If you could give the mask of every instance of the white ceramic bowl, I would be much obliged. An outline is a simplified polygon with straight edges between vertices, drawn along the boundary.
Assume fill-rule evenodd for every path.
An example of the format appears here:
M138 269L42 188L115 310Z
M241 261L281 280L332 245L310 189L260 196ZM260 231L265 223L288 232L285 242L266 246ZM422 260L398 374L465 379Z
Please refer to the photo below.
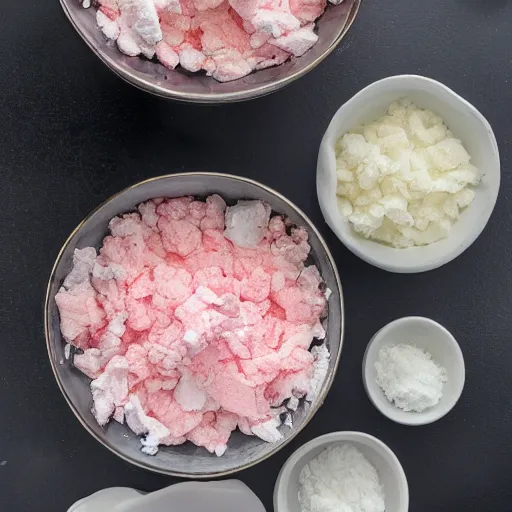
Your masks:
M291 455L280 472L274 490L274 512L302 512L298 499L299 483L299 475L304 466L331 444L337 444L350 443L360 450L372 465L377 469L381 483L384 487L386 512L408 512L409 494L407 480L403 468L394 453L381 441L365 433L350 432L333 432L314 439L304 445Z
M369 398L379 411L393 421L406 425L422 425L431 423L446 415L455 405L461 395L465 380L465 367L462 352L455 338L442 326L433 320L422 317L404 317L391 322L378 331L369 342L363 360L363 383ZM446 369L448 379L443 388L443 396L438 404L422 412L406 412L398 408L388 400L376 381L375 363L381 348L388 345L407 344L412 344L430 353L435 361Z
M320 145L317 169L317 192L321 209L328 225L349 250L370 264L389 271L403 273L421 272L436 268L456 258L473 243L485 227L496 203L500 182L500 164L498 147L491 126L477 109L446 86L429 78L412 75L400 75L383 79L370 85L358 93L338 110L331 121ZM403 249L396 249L362 237L357 234L338 210L336 200L336 170L335 145L340 136L363 123L368 123L384 115L390 103L404 97L410 98L417 106L431 110L441 116L455 136L461 140L472 158L472 163L480 169L483 177L476 189L476 196L472 204L464 211L447 238L426 246Z

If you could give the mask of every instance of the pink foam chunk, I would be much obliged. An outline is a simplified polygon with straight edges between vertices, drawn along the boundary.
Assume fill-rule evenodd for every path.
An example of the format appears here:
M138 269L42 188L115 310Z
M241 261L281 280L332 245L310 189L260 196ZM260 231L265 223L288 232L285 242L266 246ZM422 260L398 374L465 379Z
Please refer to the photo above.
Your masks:
M162 240L164 248L169 252L177 254L182 257L187 256L199 247L201 240L201 233L197 227L185 220L176 220L168 219L164 217L159 218L158 226L162 233Z
M315 266L305 266L310 250L307 231L279 215L271 216L270 206L260 201L240 201L229 209L221 196L213 195L202 201L189 197L150 200L138 206L136 212L118 216L109 223L110 235L104 238L99 254L94 248L79 249L74 254L73 267L56 296L64 339L84 350L74 355L74 365L92 379L93 411L99 424L104 425L111 419L125 424L141 438L141 451L153 456L161 445L176 445L190 441L220 456L226 451L231 433L237 427L244 433L272 443L280 439L279 405L294 396L313 401L324 380L330 356L325 346L311 348L314 337L324 339L325 331L321 322L327 313L323 280ZM198 18L211 28L215 26L211 11L218 9L226 16L227 29L220 32L222 42L249 23L225 5L203 11L190 0L181 0L182 12L202 13ZM193 48L200 40L199 33L191 33L194 21L184 37ZM162 3L158 14L167 20L171 15L185 18L195 14L169 14ZM280 9L286 8L277 0L270 0Z
M222 408L237 415L258 418L261 414L258 410L256 401L255 390L239 372L235 363L229 362L220 365L220 367L212 381L206 388L209 394L220 404Z
M185 269L167 265L165 264L161 264L156 266L153 272L156 290L155 291L162 296L170 300L170 306L176 306L184 302L191 295L191 287L192 277Z
M155 293L156 289L156 285L149 269L139 275L131 285L130 288L130 295L135 299L141 299L146 297L151 296Z
M179 56L177 52L168 44L167 40L161 41L155 46L156 55L159 60L163 65L169 69L175 69L179 62Z
M236 429L238 421L238 417L232 413L224 412L215 413L210 411L204 415L201 424L188 434L188 438L196 445L205 447L210 453L214 453L218 456L222 456L227 448L227 443L232 431Z
M224 200L218 195L215 194L210 196L206 200L206 208L205 215L201 221L200 227L202 231L209 229L218 229L220 230L224 228L224 213L226 208L226 204Z
M251 276L242 280L241 285L241 295L242 299L254 302L260 302L264 300L269 296L271 281L271 277L262 267L258 267L251 272Z
M80 348L87 347L87 339L91 333L101 328L104 324L105 315L104 310L100 308L96 299L96 293L88 280L67 290L62 287L57 294L55 298L61 317L61 330L63 335L67 342Z
M291 13L303 23L313 22L322 15L325 9L326 5L326 0L289 0L290 7Z
M185 435L199 425L202 419L203 413L199 412L187 412L182 409L175 400L172 392L166 391L159 391L148 396L148 406L154 415L156 419L168 428L171 436L177 438Z
M158 214L170 218L168 219L179 220L183 219L187 216L190 203L193 201L193 197L189 196L174 198L165 200L158 206L156 210Z

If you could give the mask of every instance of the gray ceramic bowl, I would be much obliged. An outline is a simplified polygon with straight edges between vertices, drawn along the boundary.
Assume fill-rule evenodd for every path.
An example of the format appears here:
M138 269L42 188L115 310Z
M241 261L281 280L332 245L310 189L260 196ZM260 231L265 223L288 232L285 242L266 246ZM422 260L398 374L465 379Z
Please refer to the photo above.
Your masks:
M97 26L94 8L84 9L78 0L60 0L65 13L79 34L99 58L113 71L128 82L143 90L166 98L188 102L209 103L218 103L242 101L272 93L289 84L307 73L331 53L343 38L355 19L361 0L344 0L339 6L330 5L317 23L319 41L302 57L293 59L279 66L258 71L236 81L220 83L210 77L184 73L178 70L170 71L158 63L122 54L114 43L108 42Z
M293 204L277 192L254 181L230 175L207 173L185 173L159 177L139 183L118 193L89 214L72 233L60 251L50 276L45 303L45 330L47 346L52 367L59 386L70 407L85 428L99 441L117 455L130 462L146 469L175 476L195 478L207 478L226 475L249 467L273 455L295 437L307 424L322 404L333 381L341 354L344 326L342 290L334 261L324 241L309 219ZM92 398L89 386L90 380L64 358L64 345L59 326L59 317L54 298L64 278L72 267L72 256L75 249L90 246L99 247L107 231L109 220L118 214L133 211L136 205L151 198L193 195L203 198L213 193L219 193L228 203L233 203L238 199L258 199L267 201L275 212L286 214L295 224L304 226L308 229L311 248L311 261L317 265L326 284L332 291L329 301L326 342L331 354L328 373L317 397L310 406L300 405L293 418L293 430L282 426L283 440L272 445L254 437L246 436L237 431L231 436L226 453L220 458L190 443L174 447L162 447L155 457L146 455L140 451L140 440L128 428L113 421L105 427L99 427L91 412Z

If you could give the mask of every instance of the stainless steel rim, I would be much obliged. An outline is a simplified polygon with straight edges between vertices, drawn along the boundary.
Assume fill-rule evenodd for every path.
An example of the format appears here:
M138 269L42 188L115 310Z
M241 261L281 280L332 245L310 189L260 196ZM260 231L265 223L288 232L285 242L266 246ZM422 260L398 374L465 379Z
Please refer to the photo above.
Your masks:
M344 28L328 49L321 55L307 66L287 77L265 85L257 86L253 90L237 92L212 94L192 93L184 93L177 91L170 91L147 80L125 73L117 63L109 57L100 53L96 47L90 43L78 24L74 20L66 4L60 0L61 6L67 17L76 30L98 58L108 66L114 73L127 82L142 90L167 99L172 99L182 102L214 104L221 103L239 102L257 98L274 92L292 83L313 69L325 59L338 45L351 27L357 15L362 0L355 0L349 13Z
M44 305L44 325L47 350L53 372L61 392L78 420L87 431L99 442L113 453L128 462L141 468L158 473L176 477L201 479L221 477L227 476L249 468L269 458L283 448L297 436L309 423L323 403L332 385L338 369L343 347L345 324L344 303L341 283L335 261L325 241L308 216L292 202L275 190L263 184L251 179L223 173L207 172L191 172L164 175L141 181L120 191L107 199L85 216L65 241L58 254L49 277ZM304 219L307 224L308 229L312 230L318 238L332 267L340 297L341 324L340 345L335 363L334 370L330 376L326 387L309 417L284 443L276 447L267 454L254 461L226 471L203 473L193 473L170 471L149 466L141 463L121 453L102 439L89 427L73 404L65 389L57 371L56 364L52 357L50 342L50 326L49 307L51 299L51 287L57 267L64 252L75 235L87 220L105 205L115 198L129 190L136 188L146 183L179 176L194 176L199 178L213 176L228 178L251 184L259 187L274 195L296 210Z

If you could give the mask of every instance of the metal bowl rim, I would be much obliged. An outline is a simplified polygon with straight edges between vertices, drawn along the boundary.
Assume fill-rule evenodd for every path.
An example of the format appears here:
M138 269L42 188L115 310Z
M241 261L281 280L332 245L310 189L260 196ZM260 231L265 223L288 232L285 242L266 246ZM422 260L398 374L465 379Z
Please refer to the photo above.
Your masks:
M287 445L307 426L323 403L331 388L339 366L343 346L345 325L344 303L341 283L335 261L325 241L308 216L292 202L275 190L259 182L248 178L223 173L198 171L196 172L185 172L163 175L143 180L122 190L108 198L86 215L68 237L59 251L49 277L44 305L44 325L47 350L52 370L60 390L69 406L83 427L99 442L113 453L122 459L138 467L157 473L175 477L201 479L222 477L230 475L249 468L269 458ZM311 407L306 418L300 427L296 428L287 440L252 462L243 464L235 468L224 471L197 473L177 472L149 466L139 462L124 454L113 447L92 430L72 402L66 391L57 371L57 363L53 360L50 343L50 328L49 307L51 299L51 288L55 273L64 252L73 238L87 221L98 211L112 200L130 190L150 182L176 177L183 177L194 176L200 178L212 176L232 179L257 186L274 195L296 211L307 223L308 230L312 230L318 238L332 268L340 298L341 326L340 343L333 371L328 375L326 388L319 396L316 405Z

